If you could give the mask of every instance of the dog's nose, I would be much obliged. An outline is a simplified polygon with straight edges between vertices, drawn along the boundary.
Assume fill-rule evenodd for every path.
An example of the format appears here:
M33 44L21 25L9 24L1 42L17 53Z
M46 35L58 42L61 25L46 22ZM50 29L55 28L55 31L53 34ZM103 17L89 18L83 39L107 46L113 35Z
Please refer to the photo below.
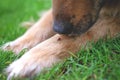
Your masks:
M57 22L55 21L53 25L53 27L54 31L60 34L68 34L72 33L73 28L72 24L70 24L66 22Z

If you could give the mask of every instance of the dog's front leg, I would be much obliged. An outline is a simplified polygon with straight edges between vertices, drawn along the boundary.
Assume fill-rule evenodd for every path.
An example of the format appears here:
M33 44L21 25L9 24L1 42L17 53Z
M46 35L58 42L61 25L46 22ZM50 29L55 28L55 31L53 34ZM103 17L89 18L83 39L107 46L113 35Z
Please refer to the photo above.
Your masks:
M40 72L45 68L49 68L50 67L54 64L60 61L65 58L70 56L70 53L68 52L72 52L74 53L79 50L79 48L80 46L85 44L87 42L83 39L80 39L80 37L72 37L64 36L57 34L56 35L49 39L41 43L35 47L33 48L22 56L20 59L12 63L7 69L8 75L9 73L8 79L11 79L13 77L29 77L34 75Z
M16 53L18 54L21 50L25 48L29 49L33 47L39 43L54 35L55 33L52 29L53 20L52 11L53 10L49 10L46 14L44 14L42 18L34 25L22 36L15 40L11 42L9 42L2 46L2 49L5 50L11 50Z

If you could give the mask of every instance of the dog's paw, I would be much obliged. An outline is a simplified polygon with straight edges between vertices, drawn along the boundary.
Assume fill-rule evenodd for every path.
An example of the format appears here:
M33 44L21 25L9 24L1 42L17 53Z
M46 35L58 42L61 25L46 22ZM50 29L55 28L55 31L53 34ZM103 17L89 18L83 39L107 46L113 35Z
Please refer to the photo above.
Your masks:
M13 78L21 78L19 79L24 78L29 77L29 78L33 76L37 73L41 71L42 67L41 68L42 63L41 65L35 61L37 60L33 58L28 59L30 58L27 57L25 58L20 58L20 59L15 61L11 64L10 65L6 70L6 71L8 75L8 76L7 80L11 80Z
M27 50L27 47L25 47L25 44L20 42L14 41L10 42L9 42L1 46L0 48L5 51L12 51L16 54L21 53L19 52L26 48Z
M6 71L8 75L8 80L11 80L13 78L17 79L15 78L21 78L19 79L23 78L21 79L26 78L30 78L34 77L37 73L40 73L43 69L51 67L57 60L58 62L58 59L57 59L51 55L47 55L46 53L42 53L42 50L41 53L37 52L39 53L32 52L32 54L29 50L29 52L25 53L21 58L15 61L11 64L10 65L6 70Z
M28 50L35 46L38 42L36 39L36 41L32 40L32 37L31 36L27 37L28 36L23 36L21 37L20 37L17 39L13 41L9 42L8 42L0 47L2 50L7 51L12 51L16 54L18 54L24 49Z
M1 46L1 49L5 51L12 51L16 53L19 53L20 51L19 46L18 48L19 44L18 43L16 44L17 43L10 41L12 42L8 42Z

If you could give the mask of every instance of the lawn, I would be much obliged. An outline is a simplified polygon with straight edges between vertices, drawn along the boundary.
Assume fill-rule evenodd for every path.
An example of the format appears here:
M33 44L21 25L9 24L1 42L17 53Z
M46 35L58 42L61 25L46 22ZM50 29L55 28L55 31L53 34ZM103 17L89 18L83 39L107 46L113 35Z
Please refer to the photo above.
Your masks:
M119 80L120 78L120 36L118 35L119 36L111 39L102 40L100 40L96 43L90 42L91 45L92 43L91 49L81 49L76 55L69 58L65 60L61 63L57 65L45 72L42 72L40 75L36 76L34 80ZM20 25L22 22L31 20L31 18L35 20L36 22L39 18L39 15L40 11L46 10L50 8L51 4L51 1L49 0L1 0L0 3L0 45L1 45L7 42L15 39L24 33L27 30L24 28L20 26L22 25ZM0 80L6 80L6 76L4 73L4 69L13 61L19 58L21 56L19 55L14 55L11 51L5 52L1 50L0 50Z

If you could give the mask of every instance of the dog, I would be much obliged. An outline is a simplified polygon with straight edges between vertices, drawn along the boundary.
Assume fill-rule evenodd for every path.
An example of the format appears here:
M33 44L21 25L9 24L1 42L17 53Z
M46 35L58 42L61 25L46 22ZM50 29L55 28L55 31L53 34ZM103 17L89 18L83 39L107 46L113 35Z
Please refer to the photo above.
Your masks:
M53 5L51 9L43 15L43 17L36 23L22 36L13 41L7 43L2 46L3 51L4 50L12 50L15 54L19 54L19 53L22 49L27 48L28 50L21 58L13 62L6 70L8 74L8 80L18 77L30 77L36 75L36 74L41 72L44 68L50 68L50 67L66 58L72 56L68 53L70 52L75 53L79 51L81 47L86 45L88 41L92 41L96 42L97 41L101 38L105 38L106 36L113 37L120 33L120 0L52 0Z

